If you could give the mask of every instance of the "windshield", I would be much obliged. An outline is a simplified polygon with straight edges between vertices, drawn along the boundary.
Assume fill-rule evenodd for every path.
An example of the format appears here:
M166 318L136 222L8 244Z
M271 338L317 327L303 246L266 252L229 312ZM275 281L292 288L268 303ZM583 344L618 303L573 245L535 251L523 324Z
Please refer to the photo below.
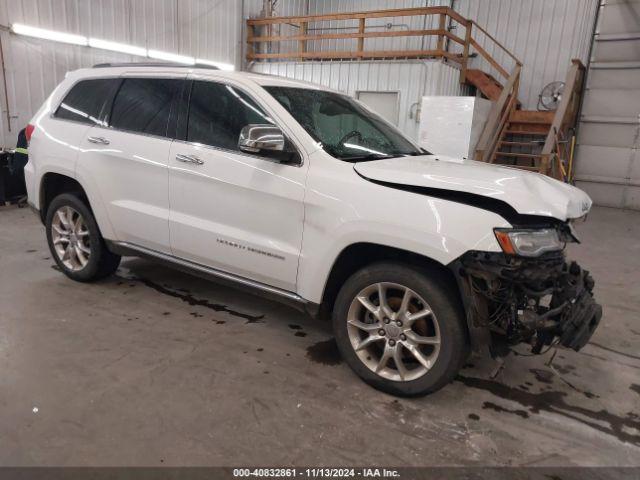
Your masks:
M280 103L322 147L329 154L339 159L349 161L359 161L413 155L421 155L426 153L417 147L396 130L379 117L348 96L326 91L310 89L273 86L263 87Z

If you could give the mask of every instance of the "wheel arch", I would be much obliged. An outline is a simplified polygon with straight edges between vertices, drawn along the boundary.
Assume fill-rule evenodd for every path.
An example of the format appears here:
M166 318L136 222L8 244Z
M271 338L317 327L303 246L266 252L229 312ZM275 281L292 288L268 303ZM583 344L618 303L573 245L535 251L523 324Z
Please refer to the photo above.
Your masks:
M78 195L87 205L90 210L91 205L87 195L81 184L75 179L67 175L55 172L48 172L42 175L39 188L39 197L40 219L44 224L46 217L48 208L52 200L57 196L63 193L72 193Z
M353 273L369 265L383 261L394 261L421 268L428 272L436 275L454 291L462 307L463 304L459 288L454 273L448 267L430 257L406 250L381 244L365 242L358 242L346 246L339 254L334 261L324 286L319 312L321 318L329 318L333 309L334 304L340 288Z

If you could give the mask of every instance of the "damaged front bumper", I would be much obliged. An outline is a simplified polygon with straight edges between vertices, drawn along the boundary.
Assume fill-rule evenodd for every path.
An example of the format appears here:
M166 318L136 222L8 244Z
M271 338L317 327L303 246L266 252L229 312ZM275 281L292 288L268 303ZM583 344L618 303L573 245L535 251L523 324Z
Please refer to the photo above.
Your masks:
M511 346L522 343L530 344L532 353L541 353L545 347L560 345L577 351L586 345L597 327L602 316L602 308L593 298L594 281L590 274L575 262L567 262L562 251L551 252L536 258L527 258L495 253L469 251L451 265L461 290L473 348L478 351L483 345L489 345L493 356L505 356Z

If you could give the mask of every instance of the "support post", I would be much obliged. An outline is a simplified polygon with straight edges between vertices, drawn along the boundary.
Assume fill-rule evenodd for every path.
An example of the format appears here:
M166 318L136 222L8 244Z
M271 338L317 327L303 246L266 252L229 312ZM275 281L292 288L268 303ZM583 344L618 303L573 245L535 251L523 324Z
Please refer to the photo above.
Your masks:
M445 31L446 27L446 20L447 16L444 13L439 15L439 29L441 32ZM440 53L444 51L444 34L440 33L438 36L437 45L437 49Z
M465 37L463 49L462 68L460 78L460 83L466 83L466 74L468 67L469 52L472 35L472 30L473 22L469 20L466 25L465 33Z
M246 61L252 61L256 52L256 44L251 41L247 41L246 44L247 51L246 52ZM254 25L247 22L246 32L248 40L255 36L255 29Z
M307 41L305 40L300 40L298 45L298 49L301 54L306 53L307 49ZM308 30L308 22L302 22L298 25L300 25L300 29L299 30L301 35L305 35L306 37ZM304 56L302 54L300 57L300 61L304 60Z
M366 20L364 17L359 19L359 29L358 31L361 36L358 39L357 46L357 51L358 57L362 57L363 56L364 46L364 36L362 36L365 32L365 28L366 26L365 22Z

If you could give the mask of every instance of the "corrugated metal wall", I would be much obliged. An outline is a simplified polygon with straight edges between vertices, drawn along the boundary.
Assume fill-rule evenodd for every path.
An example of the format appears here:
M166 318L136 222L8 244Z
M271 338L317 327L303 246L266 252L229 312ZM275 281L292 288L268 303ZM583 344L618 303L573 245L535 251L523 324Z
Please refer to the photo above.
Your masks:
M239 64L242 38L242 2L235 0L0 0L0 24L7 26L14 22L50 29L90 36L235 64ZM140 57L133 57L89 48L68 45L13 35L5 30L0 33L3 45L11 121L11 132L7 124L4 95L0 95L4 112L0 117L3 135L3 146L14 146L18 131L26 124L33 114L68 71L103 62L140 61Z
M398 0L314 0L309 3L309 14L324 14L348 11L363 11L390 8L406 8L443 5L451 6L463 16L474 20L517 56L524 64L521 77L520 99L525 108L536 109L539 93L547 83L557 80L563 80L572 58L578 58L586 62L597 4L596 0ZM428 49L435 48L436 37L400 37L393 38L365 40L365 49L374 50ZM432 17L400 17L389 19L371 19L367 21L367 29L403 30L437 28L437 18ZM324 21L315 23L309 29L316 33L329 33L337 31L357 31L357 21ZM357 41L353 39L308 42L308 48L318 50L354 50ZM276 4L277 16L304 14L303 1L281 1ZM474 36L501 64L510 68L514 64L498 49L494 48L481 32L475 32ZM471 67L492 70L485 60L478 58L471 61ZM449 50L459 52L461 47L451 42ZM295 34L295 27L290 27L293 31L281 34ZM296 50L297 46L293 41L289 47ZM459 36L464 37L464 31L457 32ZM282 51L286 51L288 46L282 45Z
M463 93L459 80L460 70L439 61L398 61L376 62L362 61L364 62L257 62L252 67L252 71L293 78L323 85L346 93L355 97L357 92L362 91L399 92L398 128L413 139L417 139L419 122L419 114L418 109L423 95L446 95L455 96Z

